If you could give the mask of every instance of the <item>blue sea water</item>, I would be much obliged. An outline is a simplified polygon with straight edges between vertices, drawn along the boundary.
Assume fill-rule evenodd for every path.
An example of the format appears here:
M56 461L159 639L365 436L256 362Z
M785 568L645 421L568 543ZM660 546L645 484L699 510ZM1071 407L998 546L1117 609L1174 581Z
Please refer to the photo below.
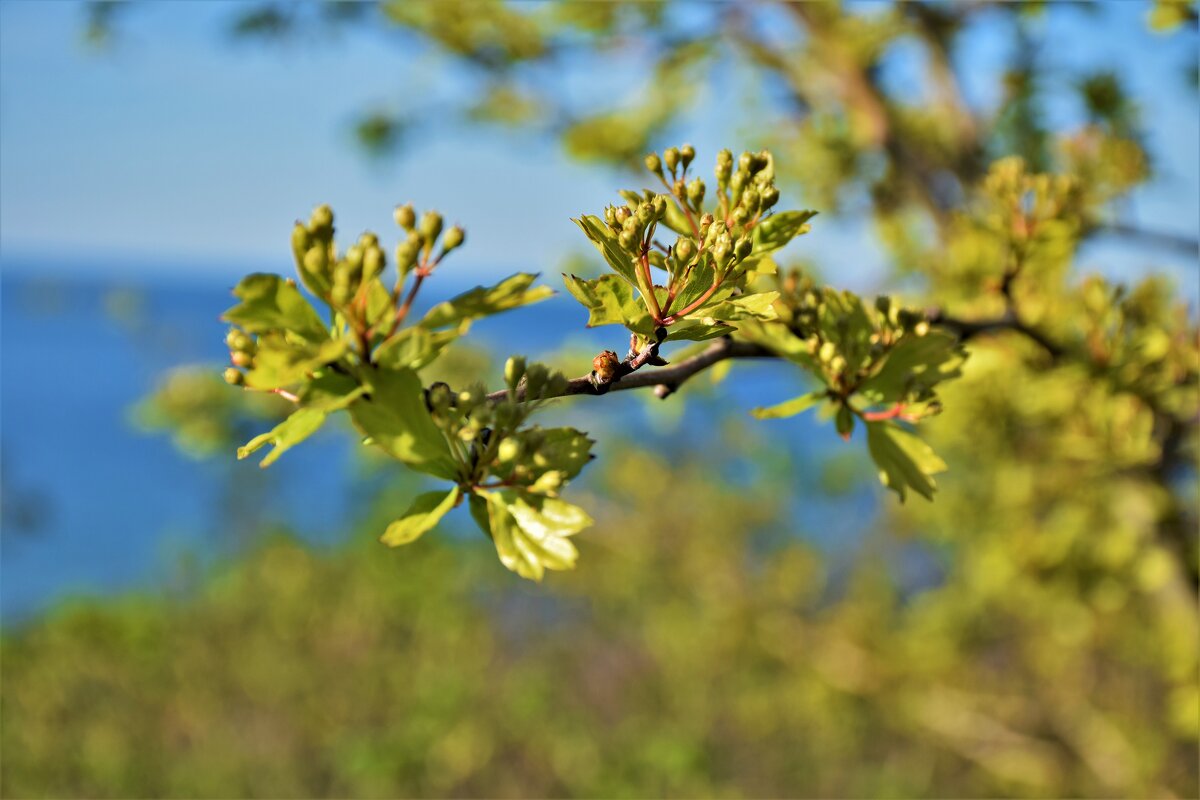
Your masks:
M205 361L219 368L226 357L219 314L231 304L228 285L212 280L129 283L48 275L9 262L0 276L0 400L4 522L0 534L0 621L10 623L30 616L63 596L105 594L132 588L161 587L171 579L171 564L186 555L204 558L237 549L246 533L228 525L242 486L255 486L258 518L278 521L313 542L337 542L349 534L360 471L355 464L352 437L329 432L291 451L270 469L261 472L252 459L236 463L232 453L205 460L187 459L165 435L146 434L131 423L131 409L171 367ZM738 365L739 378L719 394L694 390L683 414L641 392L622 393L602 402L576 400L552 411L550 423L574 424L591 431L609 425L686 456L713 458L720 450L719 437L711 433L712 419L745 419L748 407L796 395L802 388L796 373L770 364ZM533 356L575 341L583 353L624 348L620 328L583 329L583 310L561 294L544 303L477 324L468 340L501 355L519 351ZM800 452L837 446L831 427L801 417L763 430L771 438L784 431ZM862 525L874 511L873 490L851 502L834 500L843 526ZM828 504L808 503L796 512L828 539L839 536ZM428 303L469 288L469 284L433 286ZM730 464L730 479L738 479L737 464Z

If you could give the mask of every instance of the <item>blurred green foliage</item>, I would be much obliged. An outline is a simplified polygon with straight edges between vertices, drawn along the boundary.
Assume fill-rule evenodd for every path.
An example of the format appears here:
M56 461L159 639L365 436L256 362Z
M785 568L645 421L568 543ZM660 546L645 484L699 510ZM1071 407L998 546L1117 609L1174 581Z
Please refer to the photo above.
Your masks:
M688 465L634 448L617 448L590 487L606 500L580 570L543 586L514 581L482 550L448 537L425 537L402 552L379 548L374 534L391 509L381 501L354 542L333 552L314 552L286 538L273 540L204 581L196 593L70 605L6 635L2 648L4 796L970 796L1189 795L1195 776L1197 634L1192 596L1144 536L1155 510L1132 476L1113 497L1103 488L1036 486L1031 459L1049 458L1064 473L1069 453L1056 438L1016 448L1004 435L989 435L970 448L1001 471L951 474L943 503L888 507L892 526L915 537L909 544L870 534L850 570L833 567L798 536L784 508L793 466L766 442L742 434L720 442L728 457L739 455L736 440L761 463L750 488L732 488L698 458ZM970 365L960 401L983 405L988 391L1006 392L1002 371L1016 362L993 354ZM899 585L889 562L917 555L941 566L942 579ZM1069 554L1098 538L1105 554L1073 561ZM647 483L645 474L671 474L668 483Z
M1137 230L1117 202L1154 174L1137 101L1104 62L1071 77L1086 118L1073 131L1048 128L1045 85L1056 76L1038 55L1037 4L719 4L686 15L679 4L395 2L353 21L399 25L478 72L485 92L467 105L467 118L553 129L577 157L634 166L695 98L694 85L733 63L749 68L772 116L754 117L751 145L776 149L780 185L801 190L822 213L870 216L905 294L970 354L939 394L948 412L920 423L921 433L948 465L936 503L885 504L876 518L862 510L855 462L793 463L762 437L785 431L786 421L695 437L682 452L607 442L598 470L580 484L597 519L577 571L536 586L513 580L486 552L451 535L426 536L398 553L374 541L409 497L380 496L352 544L326 553L280 538L210 576L195 594L72 604L6 633L3 644L3 795L206 796L1198 796L1200 709L1196 458L1200 355L1195 316L1161 278L1124 286L1076 272L1078 248L1100 233L1197 252L1194 243ZM566 48L608 58L650 53L645 82L615 96L563 97L542 79ZM963 30L982 23L1005 25L1014 46L991 107L966 104L953 56ZM860 536L832 554L815 551L796 511L836 493L832 515ZM792 328L822 289L780 263L778 312ZM901 91L881 79L896 48L916 45L924 58L919 92ZM1195 36L1195 3L1161 0L1146 7L1150 27ZM806 406L803 396L761 414L773 418ZM778 352L809 359L796 342L777 337ZM749 477L731 482L729 463L752 465Z

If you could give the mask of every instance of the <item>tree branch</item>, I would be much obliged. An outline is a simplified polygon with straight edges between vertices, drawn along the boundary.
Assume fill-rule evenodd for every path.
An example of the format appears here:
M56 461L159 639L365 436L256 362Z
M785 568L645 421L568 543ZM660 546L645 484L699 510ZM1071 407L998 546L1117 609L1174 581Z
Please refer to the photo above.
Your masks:
M670 395L692 376L725 359L776 358L776 354L758 345L721 338L700 353L675 364L648 371L637 371L641 364L630 366L634 359L627 359L620 367L625 367L624 374L607 383L598 383L593 373L570 380L562 392L551 397L582 395L600 395L615 391L654 387L656 396L664 398ZM508 397L507 389L488 394L490 402L500 402ZM517 400L525 400L524 385L517 389Z
M1200 240L1188 236L1166 232L1144 229L1124 223L1116 222L1096 228L1096 234L1115 236L1142 243L1150 246L1174 251L1186 255L1196 256L1200 250Z
M962 342L981 334L1007 330L1021 334L1037 344L1056 361L1066 354L1066 349L1043 334L1020 320L1011 310L1000 317L980 320L965 320L947 315L939 309L933 309L926 314L930 323L956 334Z

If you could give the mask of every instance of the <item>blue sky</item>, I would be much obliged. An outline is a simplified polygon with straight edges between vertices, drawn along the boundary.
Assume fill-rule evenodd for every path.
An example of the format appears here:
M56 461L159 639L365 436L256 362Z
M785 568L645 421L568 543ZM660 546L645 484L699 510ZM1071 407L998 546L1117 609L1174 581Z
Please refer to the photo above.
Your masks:
M126 272L197 272L228 277L249 268L286 269L290 223L320 201L333 204L345 232L370 228L391 234L391 208L403 200L439 208L470 231L462 269L478 273L520 268L548 271L581 242L567 216L601 208L625 179L568 161L553 143L482 129L430 129L389 163L368 160L351 144L350 120L366 107L396 101L400 84L452 94L463 87L444 62L398 38L351 36L338 43L273 47L231 43L223 33L232 7L223 2L142 4L123 20L116 48L98 52L82 45L83 9L78 3L0 0L0 254L9 264L45 261L63 268ZM1108 5L1095 21L1072 9L1053 7L1046 20L1049 59L1070 69L1100 59L1126 77L1143 104L1152 142L1164 172L1129 208L1135 220L1146 227L1195 236L1200 222L1200 127L1195 96L1184 88L1181 72L1196 38L1163 39L1145 31L1140 3ZM826 218L805 245L826 254L856 253L849 283L869 283L879 259L856 225ZM996 67L1003 63L1005 38L984 26L973 31L964 50L968 96L987 105ZM724 92L708 90L696 112L678 126L683 136L705 150L732 141ZM1106 245L1096 257L1136 269L1152 261L1194 282L1195 259ZM1066 124L1077 111L1066 101L1051 111ZM900 58L890 79L902 81L906 66Z

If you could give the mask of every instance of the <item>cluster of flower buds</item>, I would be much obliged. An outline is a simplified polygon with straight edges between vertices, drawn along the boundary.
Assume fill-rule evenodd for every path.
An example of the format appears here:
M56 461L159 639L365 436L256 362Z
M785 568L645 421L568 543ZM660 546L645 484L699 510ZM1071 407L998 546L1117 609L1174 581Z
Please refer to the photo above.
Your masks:
M245 382L244 373L240 370L250 368L253 364L253 360L257 350L257 343L254 337L236 327L231 327L225 340L230 352L230 361L232 366L226 369L223 375L226 382L232 385L239 386Z
M428 211L421 215L419 219L411 203L396 207L394 218L396 222L407 234L406 239L396 247L396 260L400 281L415 265L428 268L440 261L445 255L462 245L465 239L465 231L456 224L443 232L444 220L437 211ZM441 235L441 250L435 260L430 261L438 241Z
M624 206L607 206L604 212L605 222L617 236L621 247L625 250L635 255L639 254L644 245L651 239L658 222L662 219L666 212L667 197L647 190L642 196L632 192L621 192L628 204Z
M775 179L773 158L769 152L764 150L756 154L744 152L738 157L736 171L732 154L729 150L722 150L718 155L715 170L715 175L729 226L733 228L744 227L748 223L752 226L756 220L778 202L779 192L774 183Z

